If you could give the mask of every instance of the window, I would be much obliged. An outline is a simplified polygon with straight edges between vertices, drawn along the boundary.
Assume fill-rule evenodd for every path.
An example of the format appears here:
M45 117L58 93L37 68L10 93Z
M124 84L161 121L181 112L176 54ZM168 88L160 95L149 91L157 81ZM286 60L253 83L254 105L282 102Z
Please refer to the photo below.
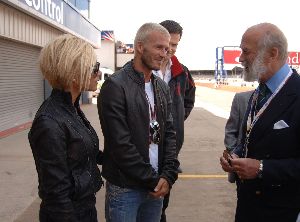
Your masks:
M78 11L88 18L89 18L89 8L90 0L69 0L70 3L74 6L75 6Z

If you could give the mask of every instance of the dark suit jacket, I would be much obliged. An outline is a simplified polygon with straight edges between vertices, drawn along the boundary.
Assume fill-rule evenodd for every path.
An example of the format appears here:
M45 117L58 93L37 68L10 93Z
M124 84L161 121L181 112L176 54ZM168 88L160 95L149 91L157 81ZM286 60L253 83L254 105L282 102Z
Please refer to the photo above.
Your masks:
M238 203L237 214L254 214L253 221L296 221L296 212L300 212L300 77L295 71L288 81L273 99L261 117L254 126L249 140L248 151L248 157L254 159L263 160L263 174L262 179L258 179L238 181ZM289 127L281 129L274 129L274 124L281 120L285 121ZM246 129L246 117L243 126L243 136L242 143L244 142ZM241 154L242 145L234 152ZM292 219L288 219L287 215L290 215ZM247 116L250 110L248 105Z

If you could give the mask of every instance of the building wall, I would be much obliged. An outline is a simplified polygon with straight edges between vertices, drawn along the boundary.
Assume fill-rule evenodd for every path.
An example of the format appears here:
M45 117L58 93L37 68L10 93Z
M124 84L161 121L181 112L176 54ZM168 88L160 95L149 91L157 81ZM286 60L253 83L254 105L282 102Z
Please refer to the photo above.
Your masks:
M115 46L114 42L105 40L102 40L101 43L101 48L97 49L95 49L95 53L96 51L98 61L101 63L101 67L105 67L110 69L114 71L115 69Z
M116 63L117 69L119 69L125 65L126 63L132 59L133 59L134 55L135 54L127 54L123 53L121 54L117 54L117 65Z
M33 45L42 47L43 46L52 39L61 34L62 32L38 20L15 9L4 4L0 3L0 36L2 36L10 39L19 41Z
M60 23L44 15L30 7L26 6L25 0L1 0L0 5L0 98L0 128L0 135L7 135L3 132L15 127L21 127L23 124L28 125L33 119L37 110L51 89L43 78L38 65L38 59L41 48L51 40L64 33L70 33L89 42L95 47L99 47L101 44L99 30L72 7L70 8L66 1L62 0L60 2L65 6L64 11L67 15L63 23ZM88 95L83 94L82 101L88 101ZM75 22L78 27L73 27Z
M44 99L44 83L43 78L38 67L38 57L40 52L40 48L23 43L0 38L0 111L0 132L9 128L16 127L16 126L30 122Z

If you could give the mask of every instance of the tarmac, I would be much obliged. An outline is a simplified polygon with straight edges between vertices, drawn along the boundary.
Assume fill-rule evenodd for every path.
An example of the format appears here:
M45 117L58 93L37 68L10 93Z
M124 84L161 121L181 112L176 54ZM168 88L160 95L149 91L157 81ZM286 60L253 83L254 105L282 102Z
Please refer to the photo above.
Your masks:
M169 206L167 210L167 216L168 222L233 222L236 203L235 185L227 182L227 174L223 172L219 164L219 158L223 151L224 127L229 114L232 100L235 93L221 90L204 87L197 87L195 107L185 124L185 141L182 149L179 158L183 172L173 187ZM0 139L0 197L1 201L0 214L0 222L34 222L38 221L38 215L40 200L37 194L38 188L37 175L30 147L27 139L28 129ZM83 111L98 133L101 149L103 148L103 138L97 112L96 104L82 105ZM103 187L97 194L97 204L98 218L100 222L105 221L104 216L104 202L105 190Z

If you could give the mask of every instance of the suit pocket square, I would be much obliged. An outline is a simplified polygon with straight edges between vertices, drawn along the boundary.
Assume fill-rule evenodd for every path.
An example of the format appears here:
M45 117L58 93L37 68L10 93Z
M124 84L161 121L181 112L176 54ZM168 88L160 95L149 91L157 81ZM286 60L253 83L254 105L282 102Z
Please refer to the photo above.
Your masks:
M273 129L282 129L287 128L290 126L283 120L279 120L281 121L276 122L273 127Z

